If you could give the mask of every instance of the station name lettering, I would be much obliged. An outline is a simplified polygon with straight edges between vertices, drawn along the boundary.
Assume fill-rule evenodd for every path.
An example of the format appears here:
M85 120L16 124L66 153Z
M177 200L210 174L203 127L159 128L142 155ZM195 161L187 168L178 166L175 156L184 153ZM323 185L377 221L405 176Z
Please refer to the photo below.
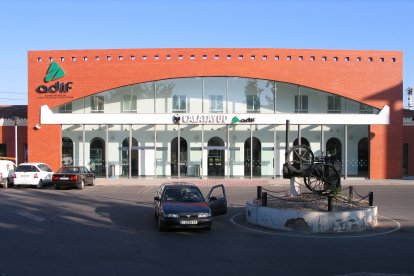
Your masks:
M195 123L205 124L224 123L222 124L226 123L227 119L227 116L225 115L182 115L181 118L181 122L184 123L190 123L188 124Z

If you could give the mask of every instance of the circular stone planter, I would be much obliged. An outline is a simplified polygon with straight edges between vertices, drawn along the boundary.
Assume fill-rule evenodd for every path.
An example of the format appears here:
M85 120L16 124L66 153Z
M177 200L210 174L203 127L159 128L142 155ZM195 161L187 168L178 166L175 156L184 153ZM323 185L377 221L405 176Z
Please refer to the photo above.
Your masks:
M246 219L249 223L277 230L294 231L317 233L356 232L362 231L373 228L377 225L377 220L378 214L376 206L359 209L344 211L333 211L329 212L311 211L302 211L290 209L283 209L271 207L266 207L252 203L254 202L246 202Z

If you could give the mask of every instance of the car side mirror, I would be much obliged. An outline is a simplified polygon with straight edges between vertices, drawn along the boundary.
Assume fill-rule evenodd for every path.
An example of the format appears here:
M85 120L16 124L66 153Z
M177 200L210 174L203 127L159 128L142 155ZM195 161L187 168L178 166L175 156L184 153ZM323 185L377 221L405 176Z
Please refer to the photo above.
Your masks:
M156 196L155 195L154 200L159 201L160 199L160 197Z

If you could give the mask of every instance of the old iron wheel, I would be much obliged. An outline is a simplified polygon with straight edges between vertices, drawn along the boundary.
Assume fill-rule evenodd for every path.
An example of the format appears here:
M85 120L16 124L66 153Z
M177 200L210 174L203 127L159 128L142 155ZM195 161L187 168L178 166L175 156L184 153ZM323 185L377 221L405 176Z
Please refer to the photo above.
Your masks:
M310 175L304 177L305 186L312 191L318 194L323 195L327 195L333 193L336 189L340 187L340 177L339 173L333 165L329 164L316 164L311 171Z
M289 166L291 172L299 174L303 174L307 169L313 166L314 162L314 155L311 149L308 147L304 145L297 145L292 147L291 147L286 155L285 163Z

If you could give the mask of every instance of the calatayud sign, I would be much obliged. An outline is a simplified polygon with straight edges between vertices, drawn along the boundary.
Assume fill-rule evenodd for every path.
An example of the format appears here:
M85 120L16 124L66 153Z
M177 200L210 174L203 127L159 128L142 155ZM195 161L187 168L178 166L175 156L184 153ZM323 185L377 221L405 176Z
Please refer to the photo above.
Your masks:
M226 123L227 119L227 116L222 114L215 114L197 115L189 114L187 115L181 115L181 122L187 124L197 123L200 124L221 124Z
M231 124L244 123L251 123L255 122L255 118L250 117L246 118L241 118L241 119L236 116L231 117L225 114L175 114L172 119L175 124L181 124L179 123L186 124L226 124L233 123Z
M73 82L66 82L66 83L57 81L59 82L54 83L50 85L41 85L36 88L36 92L42 94L67 93L71 88L72 90L71 84L72 86ZM54 81L59 79L65 76L65 74L63 70L56 62L52 62L49 67L45 77L44 80L45 83L49 83L50 81Z

